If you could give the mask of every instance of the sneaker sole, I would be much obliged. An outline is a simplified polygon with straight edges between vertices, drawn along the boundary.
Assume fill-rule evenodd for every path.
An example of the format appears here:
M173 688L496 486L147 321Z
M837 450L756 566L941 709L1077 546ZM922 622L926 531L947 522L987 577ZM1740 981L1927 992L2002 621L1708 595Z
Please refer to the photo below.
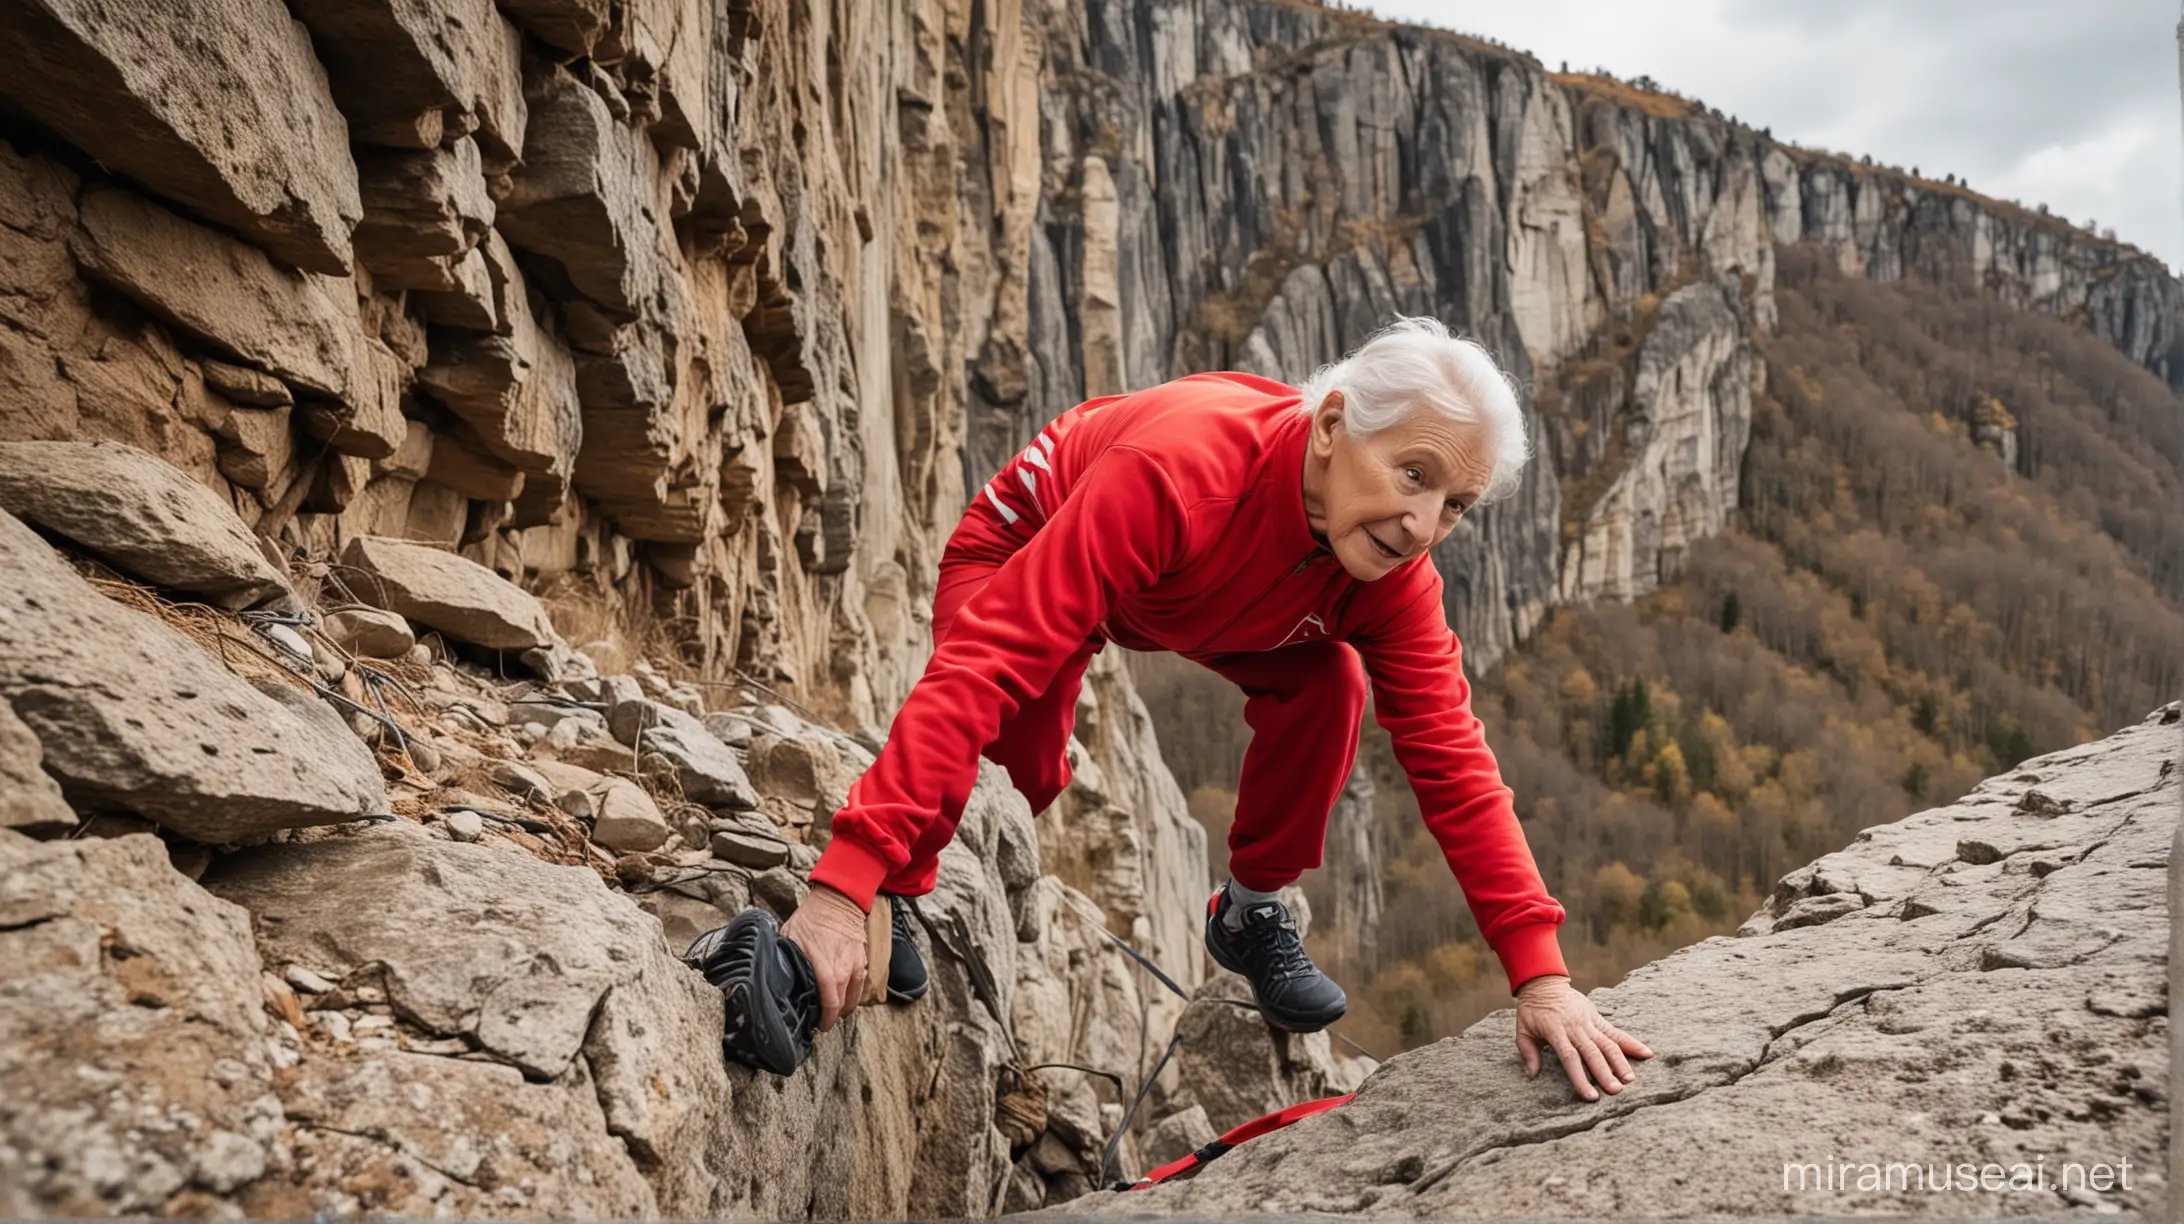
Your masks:
M1271 1027L1287 1032L1301 1034L1319 1031L1347 1014L1346 995L1340 1005L1321 1013L1279 1014L1269 1010L1253 988L1253 1005ZM1218 919L1209 913L1204 939L1208 953L1219 966L1246 978L1248 984L1249 978L1242 964L1227 954L1221 941L1215 937L1213 927Z
M930 982L920 986L915 992L907 992L899 991L892 987L887 988L886 995L889 1002L897 1004L906 1004L923 998L929 992Z

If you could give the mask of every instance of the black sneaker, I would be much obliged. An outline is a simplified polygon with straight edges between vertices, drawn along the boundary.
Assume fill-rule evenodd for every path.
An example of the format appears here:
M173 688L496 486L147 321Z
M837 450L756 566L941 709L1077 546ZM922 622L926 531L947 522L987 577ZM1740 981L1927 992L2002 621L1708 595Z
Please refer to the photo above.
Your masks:
M782 1076L791 1075L809 1054L821 1013L816 976L805 954L792 941L781 938L778 922L767 910L752 908L742 911L728 924L699 936L681 957L724 993L725 1019L723 1050L729 1059Z
M913 902L909 897L882 893L891 905L891 942L887 995L891 1002L908 1003L923 997L930 987L928 971L918 951L912 935Z
M1251 984L1259 1010L1271 1026L1300 1034L1319 1030L1345 1015L1348 1001L1340 986L1320 972L1305 953L1288 906L1276 901L1252 903L1244 912L1239 929L1232 931L1223 922L1232 902L1225 884L1210 901L1204 939L1208 951L1217 964L1241 975Z

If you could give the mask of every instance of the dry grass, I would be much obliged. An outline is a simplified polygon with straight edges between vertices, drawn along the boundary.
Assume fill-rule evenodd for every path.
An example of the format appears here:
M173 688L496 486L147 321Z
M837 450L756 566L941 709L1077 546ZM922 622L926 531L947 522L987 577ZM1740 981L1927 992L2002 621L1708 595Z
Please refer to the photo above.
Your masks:
M1595 73L1548 73L1549 79L1555 83L1583 95L1642 112L1657 118L1676 119L1689 118L1696 112L1690 101L1668 93L1644 90L1612 77Z
M270 654L260 638L236 615L204 604L169 600L149 586L113 576L87 573L86 578L94 588L114 602L154 617L191 640L237 675L247 680L275 680L301 688L311 688L310 683Z

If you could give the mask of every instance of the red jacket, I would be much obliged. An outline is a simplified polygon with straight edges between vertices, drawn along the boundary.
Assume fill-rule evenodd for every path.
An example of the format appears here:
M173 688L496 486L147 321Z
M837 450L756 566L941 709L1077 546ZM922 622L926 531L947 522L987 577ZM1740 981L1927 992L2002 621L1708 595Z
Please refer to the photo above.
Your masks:
M1555 934L1566 912L1544 887L1513 810L1513 800L1472 710L1457 639L1445 623L1440 575L1424 556L1369 584L1350 577L1309 530L1300 486L1309 423L1296 388L1250 374L1195 374L1131 394L1090 400L1059 417L977 494L947 546L954 556L1006 563L965 606L900 710L881 755L851 790L811 880L836 887L868 908L883 878L904 865L917 832L941 810L943 793L968 794L982 752L1019 704L1042 692L1076 647L1095 634L1133 650L1166 650L1192 657L1268 649L1320 638L1348 641L1359 651L1371 682L1375 709L1487 942L1501 959L1513 986L1542 973L1566 973Z

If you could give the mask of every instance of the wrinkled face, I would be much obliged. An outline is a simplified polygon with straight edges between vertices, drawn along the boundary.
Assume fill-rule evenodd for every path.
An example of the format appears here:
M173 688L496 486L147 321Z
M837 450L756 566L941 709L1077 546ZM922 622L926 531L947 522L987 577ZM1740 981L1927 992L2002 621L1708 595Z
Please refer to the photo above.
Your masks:
M1350 437L1344 424L1342 394L1331 392L1314 416L1308 463L1321 467L1316 500L1308 489L1307 506L1313 529L1324 537L1347 572L1361 581L1374 581L1440 543L1478 499L1493 475L1483 427L1452 422L1438 412L1422 411L1362 439Z

